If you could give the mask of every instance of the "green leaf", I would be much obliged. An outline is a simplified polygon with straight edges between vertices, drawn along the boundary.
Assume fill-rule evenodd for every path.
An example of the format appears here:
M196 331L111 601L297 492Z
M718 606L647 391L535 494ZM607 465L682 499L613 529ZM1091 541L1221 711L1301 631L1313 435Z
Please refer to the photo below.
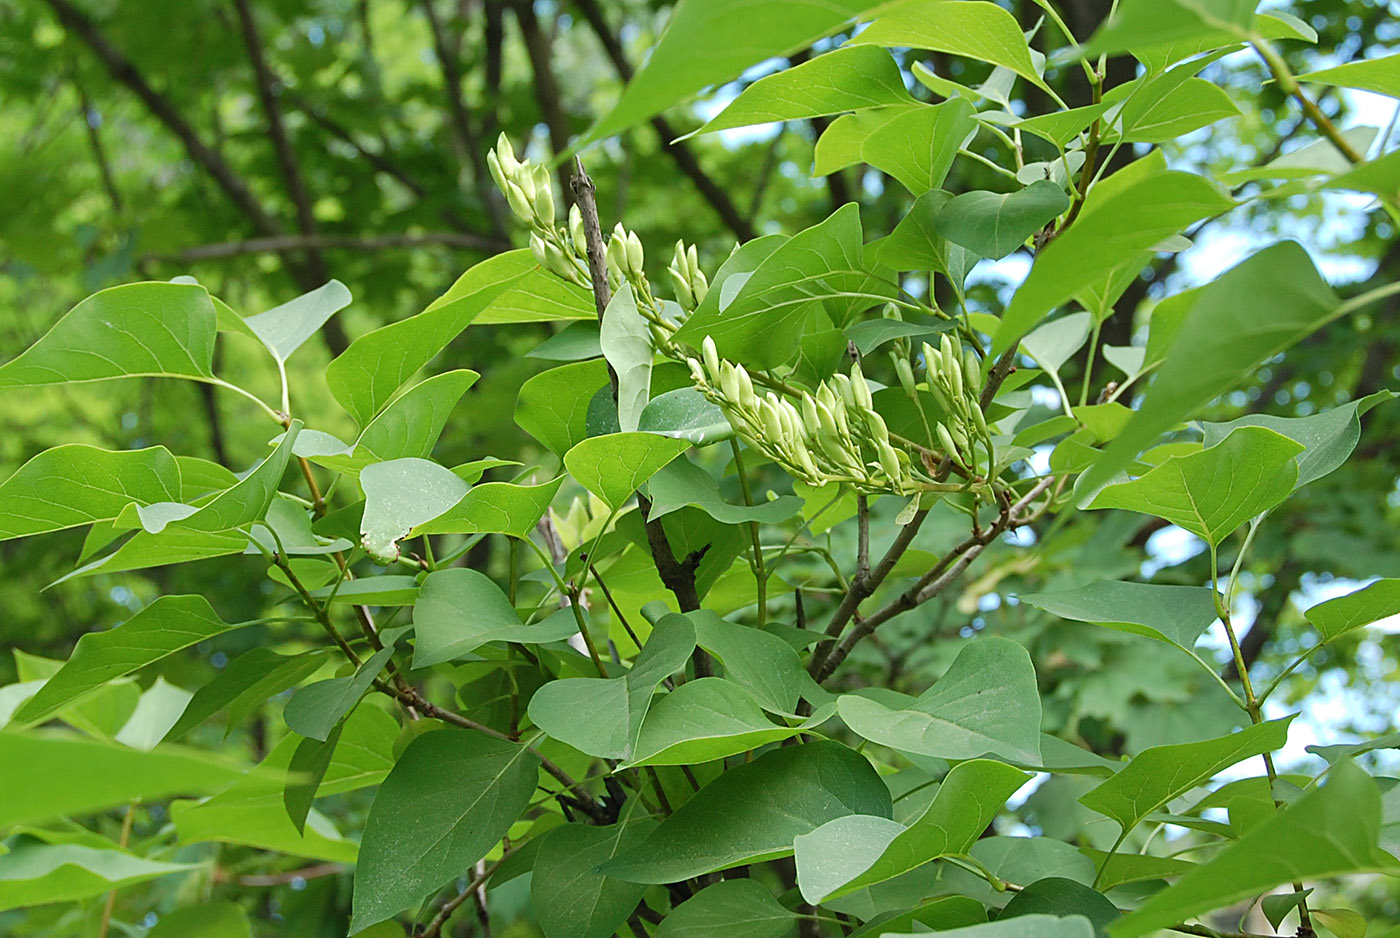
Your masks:
M1091 314L1082 312L1068 314L1043 324L1023 338L1022 349L1046 371L1056 373L1084 344L1089 336L1092 325Z
M1224 90L1211 82L1188 74L1183 76L1176 73L1197 71L1201 60L1195 60L1152 80L1122 96L1122 109L1117 114L1113 126L1103 138L1135 143L1166 143L1219 121L1239 116L1241 112Z
M300 740L294 751L288 767L288 776L283 795L283 803L289 818L300 834L304 834L307 819L318 790L330 765L343 731L344 723L337 723L323 741L310 738Z
M1247 758L1281 749L1286 741L1290 717L1247 727L1228 736L1196 742L1150 748L1137 755L1119 772L1082 796L1079 801L1087 807L1118 822L1125 834L1138 824L1143 818L1227 768Z
M923 903L900 913L879 915L852 932L850 938L872 938L897 932L902 933L924 926L939 931L987 922L987 914L981 903L965 896L948 896Z
M588 436L586 422L589 405L596 393L609 385L605 360L597 359L555 367L531 378L521 385L515 411L515 421L520 427L555 453L561 455Z
M349 931L351 935L416 905L471 866L504 836L529 803L536 787L540 761L527 747L472 731L449 729L424 734L411 741L377 792L367 820L354 876L353 915Z
M415 535L453 533L500 533L522 539L526 538L546 511L563 481L563 476L535 486L498 482L476 485L458 502L438 517L416 526L411 533Z
M1105 891L1123 884L1179 877L1193 868L1198 864L1178 859L1130 853L1112 853L1085 847L1082 851L1100 871L1096 884Z
M726 678L749 691L763 708L778 714L794 714L800 695L813 686L796 650L787 641L772 633L730 621L709 610L700 610L686 615L694 625L697 644L718 658L723 666Z
M867 759L836 742L819 741L769 751L750 762L725 771L667 817L645 842L602 867L605 873L634 882L669 883L742 864L791 855L793 840L836 818L851 814L891 816L890 793Z
M51 902L70 902L102 894L111 890L199 868L200 864L163 862L139 857L120 849L102 849L73 843L61 844L30 843L22 843L0 856L0 911L29 908Z
M803 727L791 728L775 724L766 717L754 699L745 689L723 678L707 677L688 681L662 697L647 713L628 765L693 765L756 749L765 744L792 737L803 731Z
M605 827L595 827L581 824L567 824L545 833L534 863L531 885L532 904L545 938L611 938L637 906L646 891L646 886L615 879L597 872L598 867L639 842L657 826L654 820L644 819L633 823L620 823Z
M280 655L260 645L234 659L207 684L197 690L179 719L166 734L168 741L177 739L227 706L229 711L224 735L239 725L268 699L298 684L321 667L327 655L326 650L293 655Z
M471 487L451 471L428 460L410 457L372 464L361 471L359 480L367 498L360 530L362 543L370 557L382 563L390 563L400 555L398 541L408 535L413 529L442 515L463 499Z
M391 658L394 649L391 642L360 664L353 674L320 681L298 689L288 701L283 713L287 726L300 735L319 741L326 741L336 726L358 703Z
M648 520L658 518L689 505L700 509L722 524L739 524L747 522L778 524L801 512L803 501L795 496L782 496L751 506L736 505L726 501L720 493L717 481L704 469L687 459L676 459L654 474L648 482L648 491L653 504Z
M564 464L569 473L586 489L596 495L612 508L617 509L648 479L690 447L689 441L638 432L610 434L583 440L571 448L564 456Z
M1341 908L1311 910L1311 916L1338 938L1364 938L1367 932L1368 920L1354 910ZM1400 98L1400 91L1394 95Z
M773 57L786 55L808 47L814 41L836 31L865 10L876 5L872 0L835 0L817 5L803 0L772 0L757 5L747 0L689 0L676 6L660 40L612 110L591 128L582 144L609 137L666 109L710 85L719 84L736 77L748 67Z
M938 188L946 177L959 150L976 130L973 106L964 98L956 98L940 104L875 109L839 118L828 127L817 143L814 175L824 175L857 163L866 162L895 178L916 197Z
M68 661L14 716L20 722L41 722L72 701L118 677L122 677L178 651L235 628L222 620L204 597L196 595L167 595L159 598L124 623L107 631L90 633L81 637Z
M1203 422L1204 445L1209 448L1220 442L1234 430L1243 426L1258 426L1272 430L1304 446L1306 450L1298 456L1299 471L1296 485L1300 487L1325 476L1341 466L1350 455L1359 441L1361 432L1360 417L1378 404L1395 398L1391 391L1380 391L1366 397L1323 412L1304 417L1280 417L1263 414L1251 414L1223 423Z
M694 628L686 617L670 613L659 620L630 670L620 678L575 678L551 681L534 693L527 708L530 719L550 736L585 753L603 758L625 759L632 755L654 692L664 679L684 666L695 646Z
M1308 73L1298 76L1298 80L1367 91L1400 99L1400 54L1392 54L1367 60L1355 61L1331 68Z
M1304 614L1326 641L1330 641L1346 633L1381 619L1400 614L1400 579L1381 579L1347 595L1341 596L1310 607Z
M638 430L686 440L698 446L729 439L734 435L733 427L718 406L712 403L698 390L692 387L667 391L650 400L639 417Z
M876 243L878 247L875 256L879 263L897 270L932 270L943 274L960 295L968 273L979 258L960 245L952 243L936 232L936 217L954 196L942 190L933 190L919 197L889 236Z
M528 249L500 254L469 269L445 295L417 316L390 324L357 339L326 368L327 382L336 400L364 427L394 393L458 335L508 288L536 267Z
M998 917L998 921L1039 914L1051 915L1063 918L1082 916L1090 921L1097 935L1105 935L1105 928L1122 916L1118 908L1102 894L1079 882L1062 877L1047 877L1031 883L1014 895Z
M958 760L993 755L1034 764L1040 759L1039 745L1040 703L1034 668L1024 648L1002 637L987 637L971 642L962 649L941 679L905 709L896 710L874 700L851 694L841 696L837 712L853 732L873 742L910 753Z
M722 881L706 887L672 910L657 928L654 938L712 938L716 935L742 935L746 938L781 938L790 932L797 922L797 915L778 903L769 891L754 879L743 878Z
M722 111L695 133L705 133L755 124L823 116L878 106L912 103L897 64L886 50L871 46L849 45L762 78L750 85Z
M969 192L956 196L943 207L934 218L934 229L946 239L986 258L1001 258L1022 247L1029 238L1069 207L1070 201L1062 186L1048 180L1039 180L1022 189L1009 193L981 191Z
M1305 251L1296 242L1282 242L1259 252L1189 297L1184 320L1166 348L1165 358L1136 415L1080 483L1081 491L1093 491L1164 431L1254 372L1258 364L1292 345L1333 318L1340 306L1335 294L1319 274ZM1272 298L1266 309L1255 301L1263 294Z
M618 385L617 417L622 432L635 432L638 428L640 417L649 399L653 361L655 357L649 325L638 309L631 285L624 283L609 303L602 320L600 339L603 354L617 375Z
M854 342L862 355L868 355L885 344L900 338L924 339L954 330L956 324L948 320L932 322L913 322L881 318L856 322L844 330L844 336L850 342Z
M174 456L163 447L123 451L109 451L81 444L66 444L47 449L28 461L0 485L0 540L54 531L116 518L128 504L146 505L182 499L181 470Z
M158 921L146 934L145 938L184 938L196 934L201 938L252 938L251 926L243 908L233 901L222 901L179 906L161 914Z
M356 856L356 844L345 839L323 815L308 806L304 825L295 823L287 808L287 787L302 784L308 787L311 780L290 774L304 740L289 733L277 744L258 767L231 786L201 802L174 802L170 811L182 843L207 841L244 845L290 855L352 864ZM394 764L392 746L399 730L394 718L370 705L358 707L339 728L339 739L315 791L326 796L357 790L382 782ZM305 789L299 797L311 798Z
M925 0L907 0L885 11L865 30L857 35L852 42L932 50L976 59L1006 68L1042 89L1047 88L1032 60L1028 43L1015 17L995 4L981 0L930 3Z
M1147 175L1096 200L1091 196L1077 222L1039 252L1029 275L1015 294L996 334L992 351L1000 353L1035 325L1044 315L1118 268L1191 224L1226 211L1235 203L1204 178L1183 172L1165 171Z
M310 592L314 599L336 603L382 606L412 606L418 596L418 580L412 575L385 574L376 576L367 576L352 580L343 580Z
M939 938L1094 938L1095 930L1089 920L1080 915L1062 917L1040 914L1034 914L965 927L937 931ZM888 935L884 938L903 938Z
M138 800L156 800L171 794L217 790L242 777L243 767L202 752L166 746L146 752L107 742L60 733L0 732L0 788L6 796L0 800L0 829L22 822L37 822L65 816L78 816Z
M322 286L265 312L247 318L242 321L268 349L279 363L283 363L333 315L351 303L351 294L344 284L336 280L332 280Z
M1004 806L1007 799L1032 777L1000 762L973 760L956 765L945 778L926 811L907 826L883 818L854 815L835 819L795 840L798 885L805 900L815 905L890 879L945 856L965 854Z
M1129 51L1171 43L1186 45L1208 40L1224 45L1232 41L1242 41L1252 35L1256 0L1124 0L1116 8L1115 15L1107 19L1079 53L1085 57Z
M763 367L781 365L794 355L805 323L812 311L826 305L832 310L855 311L875 304L894 293L894 287L871 274L864 266L861 222L856 204L842 206L826 220L779 245L743 280L728 279L711 287L708 297L718 294L716 305L701 304L676 334L676 339L698 345L706 334L712 338L722 356ZM731 283L739 286L731 293Z
M46 334L16 358L0 366L0 388L8 388L100 380L125 377L166 376L212 379L212 360L216 331L216 312L208 292L200 285L148 282L113 287L91 295L62 317Z
M252 938L251 926L242 907L232 901L222 901L179 906L161 914L159 920L146 934L146 938L184 938L196 934L201 938Z
M1186 919L1206 910L1221 908L1245 898L1251 898L1284 883L1311 880L1359 872L1397 873L1400 863L1377 848L1381 819L1380 798L1375 782L1352 763L1341 763L1332 770L1326 784L1315 788L1178 880L1109 928L1111 938L1133 938Z
M1243 427L1233 431L1220 444L1190 455L1174 457L1135 480L1107 487L1098 493L1088 508L1120 508L1149 514L1169 521L1216 546L1247 521L1279 505L1293 492L1298 474L1297 456L1305 447L1273 431L1259 427Z
M571 362L602 357L600 330L598 322L576 321L569 324L526 353L524 357L550 361Z
M476 570L454 567L429 573L422 582L413 615L415 649L413 663L415 669L459 658L490 642L498 641L538 644L563 640L578 633L577 621L569 609L561 609L533 626L523 624L506 596L490 578Z
M303 431L298 440L297 454L335 471L356 474L369 463L412 457L425 459L430 456L450 416L467 390L480 378L477 372L463 369L446 372L424 380L393 401L367 425L347 454L310 452L305 449L310 431Z
M144 751L153 750L177 720L192 696L189 691L169 683L159 675L154 682L141 693L136 705L130 716L113 738L117 742Z
M1048 593L1020 594L1020 600L1063 619L1097 624L1121 631L1153 638L1190 652L1199 638L1216 620L1215 600L1209 588L1201 587L1114 581L1100 581L1079 588Z

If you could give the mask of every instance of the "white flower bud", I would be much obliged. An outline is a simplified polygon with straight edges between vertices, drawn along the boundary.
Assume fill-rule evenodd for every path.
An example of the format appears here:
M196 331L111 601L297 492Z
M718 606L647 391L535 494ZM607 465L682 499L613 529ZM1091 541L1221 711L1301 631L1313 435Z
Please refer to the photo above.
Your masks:
M644 257L643 246L635 232L629 232L626 241L626 253L630 272L636 278L640 279L644 274Z
M533 182L535 193L532 203L536 220L543 227L548 228L553 225L555 218L555 208L552 181L548 169L542 164L534 164L532 168Z
M735 369L737 381L739 386L739 402L746 408L753 410L758 407L758 399L751 380L742 365L736 365Z
M980 393L982 386L981 364L974 351L970 347L964 351L964 372L967 385L973 394Z
M703 386L707 384L706 375L700 361L694 358L687 358L686 362L693 379L697 384Z
M529 239L530 250L536 261L543 267L548 268L549 263L546 244L538 234L532 232Z
M887 477L893 482L898 482L903 475L897 453L889 443L885 442L879 446L879 459L881 468Z
M706 335L702 342L702 354L705 365L711 375L717 374L719 370L719 358L716 346L711 336Z
M719 383L722 394L731 403L742 406L739 382L736 367L728 361L724 361L719 370Z
M522 222L531 223L534 217L534 213L531 202L526 192L513 181L506 180L502 189L512 213Z
M587 257L587 239L581 212L577 204L570 207L568 220L570 235L576 253L581 257Z
M850 382L854 398L854 402L860 409L869 410L873 405L872 395L863 375L859 361L852 363Z
M881 444L888 444L889 440L889 435L887 427L884 420L878 412L872 410L867 413L867 418L866 423L876 441Z

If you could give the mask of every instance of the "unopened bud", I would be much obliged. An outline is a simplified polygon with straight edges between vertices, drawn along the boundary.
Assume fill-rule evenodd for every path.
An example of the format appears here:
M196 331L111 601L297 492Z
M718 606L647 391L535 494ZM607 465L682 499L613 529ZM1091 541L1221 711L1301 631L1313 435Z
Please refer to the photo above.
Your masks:
M577 254L582 257L587 257L587 239L581 212L577 204L570 207L569 218L569 224L570 236Z
M718 377L720 388L725 398L733 404L741 405L741 396L736 367L726 360L720 367Z
M892 481L896 482L902 478L901 466L897 453L888 442L879 445L879 461L884 474Z
M626 253L629 270L634 277L639 278L644 274L644 253L642 244L635 232L629 232L626 239Z
M741 405L750 410L756 409L758 405L758 399L751 380L742 365L735 365L735 371L739 394L738 398Z
M780 443L784 440L785 436L778 408L771 396L761 401L759 405L759 414L762 421L763 429L769 443L774 444Z
M859 362L852 363L850 383L856 406L862 409L867 410L873 407L872 395L863 375Z
M512 212L519 220L528 223L532 222L534 214L530 198L520 185L510 180L506 180L502 188L503 193Z
M949 457L962 465L962 460L958 452L958 449L946 425L940 422L935 425L935 431L940 443L944 448Z
M887 427L884 420L878 412L872 410L867 413L867 418L866 423L876 441L881 444L888 444L889 440L889 435Z
M548 263L547 246L543 239L536 233L532 232L529 239L529 244L532 254L537 262L548 270Z
M537 164L532 167L535 195L532 203L536 220L543 227L548 228L553 225L555 218L555 208L552 181L547 168L542 164Z
M916 394L916 385L914 375L908 359L902 355L892 355L895 368L901 386L912 399Z
M719 358L716 346L711 336L706 335L702 342L702 354L705 365L711 375L717 374L719 370Z
M964 351L964 372L966 383L974 394L980 393L982 386L981 364L973 349L969 348Z
M695 382L700 385L705 385L708 383L705 371L702 366L700 361L694 358L687 358L686 362L692 377Z

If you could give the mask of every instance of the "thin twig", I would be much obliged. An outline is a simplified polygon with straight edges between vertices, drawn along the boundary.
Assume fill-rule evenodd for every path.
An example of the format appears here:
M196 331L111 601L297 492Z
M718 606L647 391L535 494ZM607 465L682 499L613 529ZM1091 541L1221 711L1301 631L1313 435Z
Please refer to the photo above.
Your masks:
M504 857L480 869L469 883L455 896L444 903L434 917L423 930L416 933L417 938L439 938L444 926L453 913L465 902L477 894L477 890L489 879L504 860Z

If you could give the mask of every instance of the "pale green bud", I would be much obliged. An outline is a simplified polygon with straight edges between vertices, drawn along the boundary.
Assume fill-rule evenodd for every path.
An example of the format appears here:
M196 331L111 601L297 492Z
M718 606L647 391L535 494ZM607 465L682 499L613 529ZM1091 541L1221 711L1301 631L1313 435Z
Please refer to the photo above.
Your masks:
M820 401L816 401L816 410L818 419L817 426L821 432L834 438L839 438L840 430L835 414L839 408L839 404L834 408L830 408Z
M804 392L801 399L801 405L803 420L809 434L814 436L822 432L822 425L817 407L817 403L808 393Z
M821 479L821 474L813 459L807 446L802 438L798 436L792 442L792 447L798 466L805 471L810 479Z
M886 303L882 308L882 318L898 321L902 321L902 314L900 309L895 303Z
M719 370L719 358L716 346L712 338L707 334L702 341L702 354L705 365L711 375L717 374Z
M570 207L568 220L570 235L576 253L581 257L587 257L587 239L581 212L577 204Z
M842 439L849 439L851 435L847 412L847 405L844 400L838 399L837 406L833 412L839 433Z
M530 198L521 186L510 180L506 180L502 188L503 193L512 212L519 220L528 223L532 222L534 214Z
M829 409L834 409L836 405L836 398L834 393L826 383L822 382L818 387L816 397L817 401Z
M941 445L942 445L949 457L962 464L962 460L959 454L957 446L947 426L940 422L935 425L935 431Z
M495 150L488 150L486 157L489 171L499 191L504 192L508 181L508 177L504 170Z
M542 164L536 164L532 166L535 195L532 203L536 220L543 227L548 228L553 225L555 218L555 208L552 181L547 168Z
M986 438L990 438L990 431L983 412L981 408L977 406L969 407L974 423L980 435Z
M785 438L784 432L778 408L771 397L761 401L759 405L759 414L767 441L771 444L781 443Z
M644 257L643 246L635 232L629 232L626 239L626 253L629 269L633 276L639 278L644 275Z
M899 381L906 394L913 398L916 394L916 385L914 375L908 359L902 355L891 355Z
M687 358L686 362L693 379L696 383L702 386L708 384L706 374L702 366L700 361L694 358Z
M839 399L849 406L855 404L855 398L853 393L850 379L845 374L837 373L832 376L832 381L834 385L834 389Z
M881 468L887 477L892 481L898 481L903 477L902 469L897 453L889 443L885 442L879 446L879 460Z
M948 367L942 376L948 381L950 392L950 396L955 400L961 399L964 393L962 367L960 362L955 359L951 367Z
M867 410L873 407L873 402L870 390L864 378L859 361L852 363L850 381L855 403L859 408Z
M520 165L515 157L513 149L505 133L501 132L498 136L494 153L502 171L508 177L514 176ZM491 155L488 154L488 161Z
M887 427L884 420L878 412L872 410L867 413L867 418L866 423L871 432L872 436L881 444L888 444L889 440L889 435Z
M691 274L691 281L690 286L695 298L695 304L698 306L705 298L708 292L709 285L705 274L696 267ZM693 246L690 250L694 251Z
M543 267L549 270L549 263L547 251L547 246L543 239L536 233L532 232L529 239L529 244L532 254L537 262Z
M758 399L751 380L742 365L735 365L735 371L739 394L738 399L741 405L750 410L756 409L758 405Z
M719 384L724 397L729 401L737 405L742 405L739 384L736 367L729 362L723 362L719 371Z
M682 272L678 272L674 266L669 266L667 269L671 279L673 288L677 301L683 309L693 310L698 304L693 292L688 278Z
M964 351L964 372L967 385L973 394L979 394L982 388L982 379L981 364L975 352L970 348Z

